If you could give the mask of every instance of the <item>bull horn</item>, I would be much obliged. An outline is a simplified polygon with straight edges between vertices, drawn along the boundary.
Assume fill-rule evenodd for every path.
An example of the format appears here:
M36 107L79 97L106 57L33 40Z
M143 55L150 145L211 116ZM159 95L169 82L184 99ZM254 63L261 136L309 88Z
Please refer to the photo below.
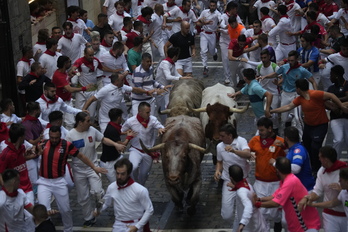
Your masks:
M160 114L169 114L171 111L171 109L166 109L162 111L160 111Z
M140 143L141 146L143 150L147 153L153 152L154 151L159 150L165 147L163 146L166 144L162 143L157 145L151 148L147 148L143 143L141 139L139 139Z
M203 108L193 109L191 110L194 112L206 112L206 107L201 107Z
M249 107L250 103L248 103L246 107L240 109L238 108L234 108L230 107L230 112L233 113L243 113L247 111Z
M206 153L206 149L197 145L190 143L188 145L190 149L194 149L197 150L202 153Z

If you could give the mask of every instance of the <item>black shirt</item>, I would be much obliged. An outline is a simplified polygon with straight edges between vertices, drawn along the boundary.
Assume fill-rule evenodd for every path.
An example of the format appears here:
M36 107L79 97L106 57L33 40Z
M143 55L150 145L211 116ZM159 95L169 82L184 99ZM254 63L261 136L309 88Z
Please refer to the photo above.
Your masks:
M182 35L180 31L174 34L169 38L169 42L173 44L173 47L179 47L180 49L180 51L178 59L185 59L191 57L190 48L193 44L194 46L194 38L190 32L186 37Z
M114 146L108 146L103 143L102 146L103 150L100 159L103 162L113 161L119 158L120 156L120 155L117 150ZM104 132L104 137L108 138L115 142L121 141L120 134L116 128L109 123L106 128Z
M50 78L44 75L39 76L38 78L35 76L29 73L23 79L21 83L19 83L18 89L21 90L25 90L26 92L25 96L26 100L26 102L33 102L40 98L43 93L43 84L49 82L51 82ZM35 79L36 79L36 82L30 85L30 82Z
M56 232L55 226L54 225L50 219L47 219L47 220L41 223L36 227L35 232Z
M329 87L327 91L327 92L332 93L335 95L337 96L335 97L341 98L346 96L346 92L348 92L348 82L345 82L345 83L342 88L342 86L338 86L334 84ZM337 114L333 111L331 111L330 114L330 120L342 118L348 118L348 114L343 113L341 114Z
M100 35L100 41L102 41L106 32L109 31L113 31L109 24L107 24L102 28L98 27L97 25L92 28L92 31L98 31Z

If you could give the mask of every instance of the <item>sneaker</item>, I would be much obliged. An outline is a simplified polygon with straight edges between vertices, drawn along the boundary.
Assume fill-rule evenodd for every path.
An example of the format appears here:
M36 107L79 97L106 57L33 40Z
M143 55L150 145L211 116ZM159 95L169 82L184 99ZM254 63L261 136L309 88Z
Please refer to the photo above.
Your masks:
M209 71L207 67L204 67L203 74L203 76L207 76L208 75L208 71Z
M213 59L215 62L218 58L218 56L216 52L214 56L213 55Z
M90 220L84 222L83 227L92 227L96 222L96 218L95 217Z

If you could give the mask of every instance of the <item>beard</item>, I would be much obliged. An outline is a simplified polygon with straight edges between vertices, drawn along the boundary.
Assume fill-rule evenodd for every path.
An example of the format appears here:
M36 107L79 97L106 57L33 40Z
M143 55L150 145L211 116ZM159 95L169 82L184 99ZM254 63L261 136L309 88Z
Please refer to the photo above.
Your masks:
M127 185L127 183L129 179L128 177L126 180L117 179L117 184L120 186L124 186L126 183Z

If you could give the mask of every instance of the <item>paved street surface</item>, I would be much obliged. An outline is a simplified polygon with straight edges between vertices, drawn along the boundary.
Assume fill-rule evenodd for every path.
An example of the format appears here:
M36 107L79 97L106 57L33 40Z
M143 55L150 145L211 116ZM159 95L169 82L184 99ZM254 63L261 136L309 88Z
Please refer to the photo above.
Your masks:
M215 168L212 162L211 154L206 154L201 165L202 169L202 185L200 197L200 201L197 207L197 211L196 215L190 217L184 212L178 211L170 200L170 196L166 189L163 177L161 163L153 164L150 176L146 184L150 194L154 207L154 213L150 221L150 226L153 232L161 231L182 232L231 232L231 226L232 222L223 221L220 215L221 199L221 187L213 180L213 176ZM83 221L81 210L77 202L75 189L70 194L70 201L73 212L74 226L74 231L111 231L114 220L113 211L111 207L99 217L96 224L90 228L82 228ZM211 86L219 82L223 83L224 79L220 54L218 59L215 63L209 55L209 77L202 78L203 67L199 55L199 39L196 38L197 56L194 60L193 68L194 77L203 80L206 87ZM238 134L248 140L255 134L256 128L254 125L254 116L250 108L247 112L237 118L238 130ZM63 229L61 222L60 215L56 215L52 218L59 232ZM247 101L247 97L243 97L238 100L239 105L244 105ZM332 144L331 130L327 140L328 145ZM105 177L103 177L103 185L106 190L108 183ZM253 169L249 175L253 184L254 178ZM255 163L251 163L253 167Z

